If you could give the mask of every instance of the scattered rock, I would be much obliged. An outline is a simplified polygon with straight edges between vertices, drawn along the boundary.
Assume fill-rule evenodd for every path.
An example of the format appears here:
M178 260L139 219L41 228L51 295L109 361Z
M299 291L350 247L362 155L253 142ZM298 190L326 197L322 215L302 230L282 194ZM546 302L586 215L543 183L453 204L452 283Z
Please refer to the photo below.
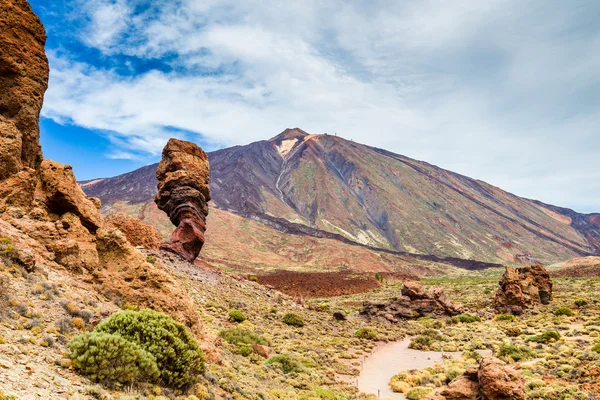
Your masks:
M493 306L497 311L511 313L519 316L524 310L540 304L549 304L552 299L552 281L546 269L541 264L537 264L527 267L515 268L507 266L500 282L499 283L500 287L494 297L493 302Z
M421 285L415 282L405 282L401 288L401 292L402 296L395 298L386 303L373 303L367 302L364 304L360 314L370 317L377 317L385 319L391 322L396 322L399 320L415 318L426 316L454 316L459 314L463 311L462 307L453 303L447 296L441 288L432 288L426 291Z
M267 346L256 344L252 344L252 348L255 353L264 358L269 358L269 357L271 353L271 349Z
M521 375L516 371L508 366L502 361L494 357L486 357L481 362L479 367L471 367L462 375L453 380L447 387L440 392L431 394L423 398L423 400L500 400L506 399L517 400L525 400L526 396L524 388L524 381Z
M163 150L162 159L157 169L156 174L158 181L158 193L155 198L155 202L159 208L167 213L172 223L177 227L173 233L171 239L161 245L161 249L178 254L190 262L196 259L205 241L204 233L206 228L205 223L208 212L208 203L210 199L209 178L209 166L207 154L198 146L193 143L171 138Z
M340 310L336 310L335 312L334 310L333 317L334 319L340 321L345 321L347 318L347 316L345 312Z
M120 230L126 237L133 246L142 246L143 248L156 250L159 249L162 239L157 230L152 226L144 223L140 220L122 213L118 213L110 216L106 219L106 224L114 227Z

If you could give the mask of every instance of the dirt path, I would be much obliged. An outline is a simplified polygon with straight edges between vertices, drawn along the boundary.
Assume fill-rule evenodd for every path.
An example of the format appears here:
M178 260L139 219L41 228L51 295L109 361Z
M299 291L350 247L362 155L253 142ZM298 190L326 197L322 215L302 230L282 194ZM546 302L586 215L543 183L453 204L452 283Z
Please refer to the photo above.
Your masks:
M392 376L403 370L416 369L422 369L433 365L434 363L442 361L442 355L454 357L460 356L461 352L446 352L424 351L409 349L410 338L405 338L404 340L396 342L384 344L377 347L365 361L362 366L361 372L358 378L358 389L362 392L369 394L379 394L379 399L385 399L402 400L406 398L403 394L393 392L388 384Z

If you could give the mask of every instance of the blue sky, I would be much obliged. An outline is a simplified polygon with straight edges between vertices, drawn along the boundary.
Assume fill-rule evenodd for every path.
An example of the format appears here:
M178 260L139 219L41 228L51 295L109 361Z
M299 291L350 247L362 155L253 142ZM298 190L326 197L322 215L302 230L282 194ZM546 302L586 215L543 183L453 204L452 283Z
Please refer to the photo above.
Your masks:
M167 139L173 136L195 141L208 150L270 138L287 127L299 127L312 133L336 132L341 136L412 157L488 182L519 195L586 212L600 211L600 29L600 3L594 0L518 0L326 1L180 0L166 1L130 0L30 0L47 29L51 78L42 113L42 143L46 157L72 164L78 179L111 176L156 161Z

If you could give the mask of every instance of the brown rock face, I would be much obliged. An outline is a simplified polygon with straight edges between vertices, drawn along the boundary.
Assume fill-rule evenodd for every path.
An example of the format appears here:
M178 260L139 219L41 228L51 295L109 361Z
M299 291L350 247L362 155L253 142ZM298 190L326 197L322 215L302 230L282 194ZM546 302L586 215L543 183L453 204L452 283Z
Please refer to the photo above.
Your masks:
M453 303L446 295L441 288L432 288L427 291L419 284L415 282L405 282L401 289L402 296L393 299L386 303L365 303L361 311L361 315L383 318L391 322L398 322L399 320L415 318L426 316L454 316L462 313L462 307Z
M197 327L197 314L184 289L165 272L146 261L146 257L130 243L121 231L105 224L99 212L100 204L99 199L88 199L77 183L71 167L43 159L39 142L39 115L48 80L48 63L44 52L45 32L40 20L35 16L26 0L0 0L0 236L10 238L18 247L17 262L30 271L40 268L66 269L73 273L81 274L80 279L93 285L98 292L118 300L165 312L191 327ZM186 166L187 157L176 158L181 166ZM182 215L181 207L174 207L173 216ZM157 238L147 239L147 234L140 241L158 242ZM193 181L199 177L188 172L187 177ZM139 225L131 229L143 234ZM191 181L186 187L195 187Z
M99 211L95 204L87 198L77 183L71 165L63 165L51 160L45 160L41 163L40 178L38 186L36 190L36 199L45 205L49 212L59 215L63 215L67 213L74 213L81 221L82 225L86 227L91 233L95 233L102 225L103 221Z
M516 371L508 366L502 361L493 357L486 357L481 362L477 376L479 383L480 391L483 397L488 400L500 400L505 399L524 400L527 398L524 390L524 381L522 376Z
M147 249L151 249L158 250L162 240L160 235L154 227L146 224L137 218L132 217L122 213L118 213L108 217L106 220L106 224L114 227L120 230L126 237L129 242L134 246L141 246Z
M8 178L26 168L38 169L42 159L41 147L39 143L39 128L38 121L48 80L49 70L44 48L46 37L44 28L38 17L33 13L27 0L5 0L0 3L0 130L2 137L0 144L0 181Z
M458 377L449 383L448 387L439 392L427 396L422 400L504 400L508 399L515 400L523 400L527 399L524 388L524 380L518 372L508 366L502 361L493 357L486 357L481 362L479 368L473 367L467 370L463 375Z
M199 147L193 143L171 138L163 150L163 157L157 169L156 174L158 181L158 193L155 199L158 208L166 212L173 224L177 227L170 240L161 245L161 249L178 254L190 262L194 261L198 255L204 243L205 221L208 214L208 203L210 199L209 180L209 166L207 154Z
M500 287L494 297L493 304L498 311L512 313L517 315L521 314L523 310L539 304L548 304L552 299L552 281L547 271L542 265L537 264L528 267L516 268L506 266L504 275L499 283Z

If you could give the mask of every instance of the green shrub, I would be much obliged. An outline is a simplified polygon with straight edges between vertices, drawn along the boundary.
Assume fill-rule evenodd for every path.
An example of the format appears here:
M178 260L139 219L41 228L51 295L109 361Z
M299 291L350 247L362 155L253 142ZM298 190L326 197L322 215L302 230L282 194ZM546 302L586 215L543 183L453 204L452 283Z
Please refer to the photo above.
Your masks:
M498 352L498 357L506 361L512 360L517 362L535 357L535 353L530 347L523 345L515 345L509 342L505 342L500 348Z
M512 322L516 321L517 317L511 314L499 314L497 315L496 315L495 319L499 321L508 321Z
M406 397L409 400L419 400L424 397L432 391L432 389L430 388L420 387L416 387L414 388L413 388L407 392Z
M141 347L117 335L93 332L77 336L68 343L74 366L79 372L93 381L110 383L115 381L124 384L134 381L155 381L159 376L159 372L155 358Z
M579 299L575 301L575 305L579 308L585 307L589 303L585 300L583 299Z
M243 344L250 345L255 344L264 345L268 344L266 340L261 336L249 330L244 328L240 328L236 327L231 329L222 330L219 334L224 340L231 344L238 345Z
M269 365L273 365L281 370L286 374L294 372L299 373L305 372L304 366L297 360L292 356L288 354L280 354L282 355L277 355L270 358L265 361L265 364Z
M599 343L595 345L591 348L591 351L598 353L600 353L600 343Z
M302 317L296 314L292 313L287 313L283 316L282 321L286 324L292 326L300 327L304 326L304 322Z
M160 369L160 379L167 386L181 388L195 383L198 376L204 372L204 354L193 337L183 325L164 314L150 310L137 311L124 311L113 314L106 320L102 322L96 327L95 331L118 335L125 339L137 344L149 353L153 355Z
M457 317L460 323L467 323L480 322L481 320L481 318L477 316L475 316L468 314L462 314Z
M464 373L462 371L454 369L452 369L446 373L446 376L448 380L448 382L450 382L459 376L460 376Z
M242 322L246 320L247 319L245 315L242 311L236 309L232 309L229 313L229 319L233 322Z
M357 329L354 335L356 337L362 339L373 340L377 339L378 333L378 332L375 328L369 327L362 327L358 329Z
M567 307L560 307L554 311L554 315L557 316L573 316L573 312Z
M560 340L561 335L556 331L552 330L548 330L538 335L533 336L526 339L527 342L546 343L547 343L553 340L556 341Z

